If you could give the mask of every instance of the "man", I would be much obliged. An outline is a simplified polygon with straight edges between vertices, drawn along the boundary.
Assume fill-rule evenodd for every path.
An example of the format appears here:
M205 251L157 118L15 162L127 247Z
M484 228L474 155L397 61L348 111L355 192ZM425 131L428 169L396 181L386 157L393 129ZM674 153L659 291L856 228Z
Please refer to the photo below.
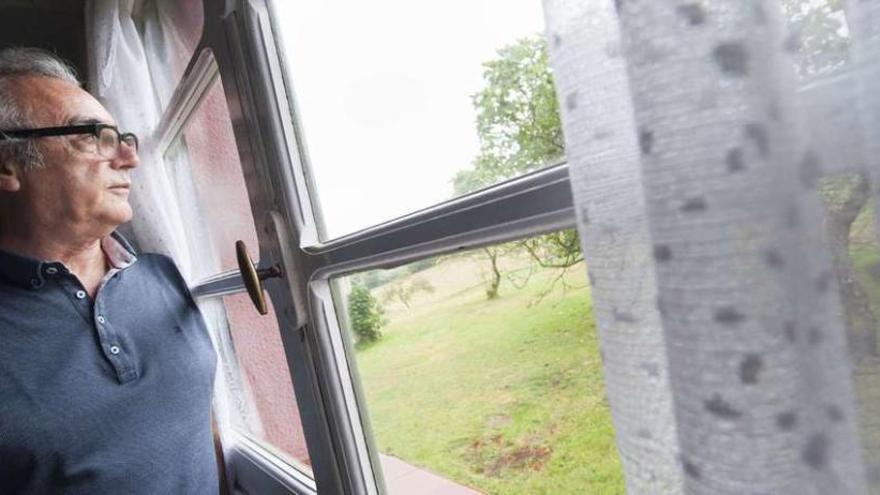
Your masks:
M115 230L133 216L128 200L133 169L138 166L137 138L117 131L114 120L97 100L81 89L72 70L52 55L37 49L0 50L0 493L69 494L137 493L162 494L217 493L219 484L212 432L211 403L216 357L204 322L179 272L169 257L136 253Z

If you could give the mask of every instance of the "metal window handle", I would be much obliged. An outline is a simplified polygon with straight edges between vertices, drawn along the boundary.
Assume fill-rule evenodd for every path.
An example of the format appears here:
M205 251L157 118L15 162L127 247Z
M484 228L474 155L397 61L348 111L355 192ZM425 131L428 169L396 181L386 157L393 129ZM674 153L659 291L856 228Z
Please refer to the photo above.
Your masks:
M248 252L246 245L242 240L238 240L235 245L238 264L241 276L251 300L258 311L262 315L268 314L268 308L264 291L261 281L270 278L281 277L282 273L279 265L274 265L263 269L257 270Z

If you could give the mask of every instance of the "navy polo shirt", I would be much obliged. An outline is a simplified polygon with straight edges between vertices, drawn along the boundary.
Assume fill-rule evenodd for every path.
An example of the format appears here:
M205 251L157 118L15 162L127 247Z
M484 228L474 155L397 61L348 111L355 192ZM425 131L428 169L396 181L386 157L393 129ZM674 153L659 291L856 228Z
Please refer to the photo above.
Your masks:
M216 355L201 315L172 259L157 254L136 254L117 233L101 242L111 267L93 301L75 276L62 263L40 261L0 250L0 494L216 494L219 488L211 424L211 407Z

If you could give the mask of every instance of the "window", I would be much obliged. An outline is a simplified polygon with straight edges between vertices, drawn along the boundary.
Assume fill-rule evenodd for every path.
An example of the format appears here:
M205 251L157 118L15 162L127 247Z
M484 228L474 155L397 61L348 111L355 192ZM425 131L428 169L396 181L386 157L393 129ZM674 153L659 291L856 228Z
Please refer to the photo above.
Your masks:
M294 92L303 133L303 149L316 183L315 195L326 226L325 238L338 237L560 161L564 153L553 86L543 40L543 16L539 0L482 0L419 4L395 1L370 2L342 1L323 3L278 1L273 3Z
M512 103L539 103L546 110L506 124L489 119L476 135L472 126L478 112L438 129L439 115L486 101L468 98L492 80L491 68L531 68L541 61L541 45L516 42L543 30L539 2L413 6L408 3L311 5L249 0L221 12L220 2L206 2L206 46L182 80L174 122L183 129L198 99L228 107L231 125L200 148L198 133L186 133L167 153L174 174L192 175L207 227L188 233L217 247L195 291L218 329L229 327L224 359L233 389L245 398L230 463L236 484L247 492L308 493L408 493L417 476L434 488L457 485L487 492L518 490L562 492L575 486L617 491L622 483L608 418L583 266L573 257L570 272L558 278L530 261L579 247L571 189L589 174L571 181L562 151L549 144L527 154L514 125L552 126L559 104L534 100L535 92ZM706 161L696 155L652 153L668 144L660 133L638 127L630 105L639 91L678 90L678 81L654 78L650 40L646 42L647 65L636 66L610 42L591 55L620 69L595 90L615 104L596 113L606 120L588 138L633 138L626 146L602 144L601 166L588 177L609 186L597 209L600 216L616 209L651 235L615 223L591 224L601 251L614 252L591 267L621 285L605 284L604 316L618 332L603 342L619 349L632 343L632 356L609 354L609 388L651 381L655 388L622 399L625 457L640 456L629 479L649 486L663 469L696 484L715 474L697 464L744 457L742 448L717 449L702 457L678 456L678 446L698 453L709 440L728 443L729 421L745 414L717 393L717 386L761 394L813 365L788 349L772 367L762 354L779 350L728 332L707 337L722 355L745 359L714 359L711 347L669 327L734 327L753 336L767 333L734 306L719 306L704 282L746 297L761 318L781 319L747 280L767 276L773 290L791 286L766 270L740 270L730 262L754 246L736 236L756 231L747 222L763 218L762 203L709 203L705 197L680 198L670 181L681 162L703 172ZM726 133L725 121L741 110L789 116L769 92L752 101L738 79L752 70L774 77L748 79L755 88L775 90L782 77L744 55L743 45L725 42L703 59L712 78L682 78L681 84L716 82L743 106L702 108L716 121L697 130L689 119L665 119L667 101L641 102L676 136L700 141L697 151L717 152L716 166L742 180L732 192L775 192L759 167L746 168L746 161L765 163L772 133L748 120L740 133ZM829 450L826 435L808 431L790 410L762 416L773 436L745 439L744 446L771 439L823 477L830 458L854 453ZM249 313L242 283L224 245L237 238L247 238L263 267L278 266L284 277L265 281L274 314L263 322ZM877 251L859 235L869 212L847 220L847 248L837 254L865 290L853 315L875 319ZM876 480L876 358L854 378L866 455ZM699 4L663 12L682 28L746 18L764 26L767 11L725 2L731 16L710 17ZM473 53L478 55L472 86L446 84L459 90L449 101L414 76L422 71L436 81ZM631 37L660 9L617 13L609 2L595 26L600 40L621 14L633 21L623 26ZM786 339L812 345L832 336L805 325L801 337L789 325L778 325L772 343ZM654 321L643 326L619 302L637 292L639 308ZM853 424L840 407L824 404L819 413L827 422ZM709 223L687 222L695 211L719 215L708 231L719 250L699 231ZM774 269L784 264L772 248L753 259ZM833 389L813 390L805 380L794 384L818 403ZM213 157L183 170L174 164L175 153L197 161L199 153ZM451 145L460 132L480 137L483 147ZM494 33L487 52L469 41L457 46L474 34ZM818 295L834 285L828 270L815 280ZM798 171L812 181L814 156L809 153ZM576 437L561 434L568 424L586 421ZM786 379L757 382L780 365ZM242 223L209 225L233 211ZM799 435L801 450L787 450L787 435ZM702 415L690 425L662 416ZM683 379L692 363L703 372L692 382ZM654 431L642 427L648 416L662 417ZM825 309L804 303L804 319ZM450 42L434 47L420 42L421 36ZM791 406L802 399L767 393ZM637 83L617 92L625 74ZM689 105L696 91L674 95ZM670 339L646 341L642 330ZM675 240L677 259L661 238ZM479 65L495 59L486 78ZM674 293L678 308L659 297ZM764 347L741 356L745 344ZM240 171L225 159L238 156ZM790 273L803 282L812 274ZM565 108L588 108L573 100ZM537 71L542 85L550 72ZM694 348L704 354L690 362ZM694 237L677 235L682 226Z
M273 17L263 1L248 1L233 11L220 13L216 2L205 2L205 32L217 34L204 37L172 97L157 134L165 165L187 218L199 219L187 227L197 276L192 289L217 335L234 434L228 459L235 484L248 492L343 493L380 493L385 482L400 487L399 470L424 461L401 454L399 462L387 459L388 422L380 404L372 412L376 371L364 362L364 381L359 378L361 358L347 330L346 280L367 276L378 268L406 263L422 267L430 259L443 259L461 252L570 228L575 223L565 165L558 164L559 154L480 183L473 194L416 195L419 202L403 203L395 210L377 210L349 225L330 223L329 235L315 236L320 223L312 198L324 191L319 172L317 188L311 172L320 168L318 156L305 153L314 120L293 111L291 84L299 85L298 70L285 70L285 52L273 36L284 17ZM249 300L232 251L236 240L244 240L260 268L277 267L282 277L263 280L271 313L259 317ZM536 14L494 33L508 43L541 30L538 3L523 9ZM485 472L495 472L491 455L478 448L472 456ZM565 280L580 281L580 303L584 305L584 270L573 268ZM453 473L441 472L450 479L432 478L437 483L475 484ZM324 242L320 241L398 217L370 230ZM542 459L550 455L541 445L524 447ZM352 204L327 196L321 206ZM472 78L480 85L480 59L472 69ZM375 147L364 156L375 162L382 147ZM508 420L501 413L492 422L503 429ZM483 21L502 8L499 4L487 9ZM519 456L518 446L503 445L513 457ZM441 189L453 178L444 176L437 181ZM473 156L455 166L467 170ZM519 271L508 277L526 284ZM469 106L467 89L457 94ZM534 380L553 380L548 371ZM390 195L381 189L373 191L373 197ZM469 116L462 125L473 133ZM361 139L347 134L346 143ZM489 59L501 45L487 51ZM506 281L495 289L507 290Z
M566 239L563 231L550 235L422 260L389 270L375 270L340 278L340 317L356 346L354 352L389 494L406 494L433 489L440 494L465 488L487 493L622 493L623 479L601 373L602 365L579 242L566 244L568 251L559 257L549 249ZM566 268L548 268L540 265L558 264Z

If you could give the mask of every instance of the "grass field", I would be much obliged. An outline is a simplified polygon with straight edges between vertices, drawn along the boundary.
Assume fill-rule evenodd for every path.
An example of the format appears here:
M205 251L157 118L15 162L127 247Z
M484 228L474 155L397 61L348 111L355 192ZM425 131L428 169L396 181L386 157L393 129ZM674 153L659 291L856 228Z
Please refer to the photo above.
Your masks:
M479 272L486 262L470 257L455 257L414 275L430 282L436 291L414 298L409 309L400 304L386 304L388 321L381 341L356 353L376 440L381 451L488 494L623 494L623 479L604 389L595 328L583 265L573 267L566 279L578 288L563 290L560 284L539 303L530 305L548 285L554 272L536 272L520 290L505 281L498 299L487 301Z

